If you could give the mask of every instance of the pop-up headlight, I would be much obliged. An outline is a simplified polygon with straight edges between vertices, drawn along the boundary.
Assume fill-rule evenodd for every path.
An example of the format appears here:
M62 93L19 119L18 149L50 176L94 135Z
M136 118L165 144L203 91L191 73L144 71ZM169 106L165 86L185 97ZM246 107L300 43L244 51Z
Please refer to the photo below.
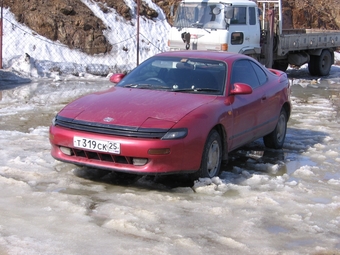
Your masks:
M162 138L162 140L169 140L180 139L186 137L188 133L188 130L186 128L182 128L180 129L172 129L167 132Z

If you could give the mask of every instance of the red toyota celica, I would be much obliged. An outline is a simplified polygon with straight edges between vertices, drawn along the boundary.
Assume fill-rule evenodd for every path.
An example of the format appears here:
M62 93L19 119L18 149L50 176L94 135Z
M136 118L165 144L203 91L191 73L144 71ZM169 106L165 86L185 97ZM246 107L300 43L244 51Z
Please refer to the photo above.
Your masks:
M270 148L279 149L283 147L288 121L291 111L289 80L284 72L265 68L255 60L244 55L222 52L196 51L178 51L161 53L146 60L127 75L115 74L109 79L117 84L105 92L94 93L80 98L69 104L56 115L50 128L51 154L55 159L70 163L121 172L149 175L180 173L189 173L193 178L218 176L222 161L228 161L228 152L262 137L265 145Z

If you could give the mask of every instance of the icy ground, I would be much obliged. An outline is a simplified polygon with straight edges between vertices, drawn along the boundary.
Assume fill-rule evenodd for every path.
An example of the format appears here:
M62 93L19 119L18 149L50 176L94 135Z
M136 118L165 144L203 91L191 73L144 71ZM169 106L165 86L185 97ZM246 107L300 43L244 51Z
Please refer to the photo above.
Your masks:
M331 76L316 80L310 78L306 70L288 70L293 83L292 101L294 107L290 122L284 149L279 151L265 150L260 140L232 154L230 163L218 178L201 180L192 185L178 176L154 178L145 176L127 181L116 175L55 161L50 155L50 145L48 139L48 127L53 116L68 102L84 94L112 87L107 78L48 80L37 80L27 84L10 85L1 91L0 112L0 208L0 254L13 255L60 254L247 254L340 254L340 163L339 148L340 144L338 107L340 94L340 67L333 66Z

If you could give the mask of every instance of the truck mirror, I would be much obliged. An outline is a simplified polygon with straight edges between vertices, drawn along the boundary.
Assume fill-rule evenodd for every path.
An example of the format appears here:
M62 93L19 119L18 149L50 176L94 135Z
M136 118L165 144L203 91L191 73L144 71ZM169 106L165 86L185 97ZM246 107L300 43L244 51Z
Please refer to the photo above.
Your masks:
M233 7L229 6L226 7L224 13L225 11L225 18L227 19L231 19L233 16Z
M220 14L221 10L220 8L216 7L213 9L213 14L216 15Z

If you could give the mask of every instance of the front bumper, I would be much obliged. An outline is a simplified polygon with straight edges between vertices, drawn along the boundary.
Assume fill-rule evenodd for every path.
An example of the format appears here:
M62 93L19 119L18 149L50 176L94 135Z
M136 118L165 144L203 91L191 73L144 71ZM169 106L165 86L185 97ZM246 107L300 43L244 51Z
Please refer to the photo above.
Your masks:
M126 172L138 174L165 174L176 173L193 172L199 169L201 160L201 156L203 149L193 140L188 136L183 139L173 140L164 140L148 138L138 138L118 136L107 135L74 130L58 126L50 126L50 142L52 146L51 155L56 159L61 161L70 163L115 171ZM121 149L120 154L116 154L75 148L73 144L73 136L86 137L90 139L113 140L121 145Z

